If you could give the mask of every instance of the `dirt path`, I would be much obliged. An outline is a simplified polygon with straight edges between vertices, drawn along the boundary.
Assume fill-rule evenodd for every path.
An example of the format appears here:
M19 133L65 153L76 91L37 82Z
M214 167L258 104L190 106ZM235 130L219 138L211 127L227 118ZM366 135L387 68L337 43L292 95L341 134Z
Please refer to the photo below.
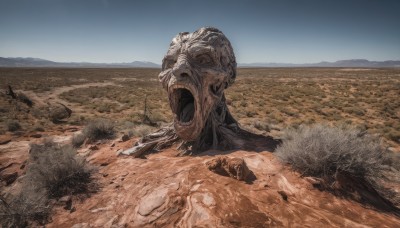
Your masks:
M22 92L24 93L30 98L34 101L34 103L40 106L45 106L49 102L62 103L68 106L75 106L75 105L67 101L62 99L59 97L62 93L71 91L72 90L82 88L95 87L116 86L122 86L116 84L112 82L97 82L95 83L89 83L77 85L65 86L61 87L57 87L49 91L48 91L41 93L36 93L32 91L19 91L17 92Z

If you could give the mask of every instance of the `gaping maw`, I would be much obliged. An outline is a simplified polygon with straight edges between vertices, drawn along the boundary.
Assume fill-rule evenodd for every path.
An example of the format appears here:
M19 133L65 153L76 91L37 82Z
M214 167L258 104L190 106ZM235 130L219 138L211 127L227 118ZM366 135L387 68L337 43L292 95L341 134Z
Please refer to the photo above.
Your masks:
M193 95L188 89L184 88L179 88L174 90L172 95L175 100L176 107L173 107L173 112L177 115L175 115L178 122L182 125L190 125L193 121L195 113L195 99Z

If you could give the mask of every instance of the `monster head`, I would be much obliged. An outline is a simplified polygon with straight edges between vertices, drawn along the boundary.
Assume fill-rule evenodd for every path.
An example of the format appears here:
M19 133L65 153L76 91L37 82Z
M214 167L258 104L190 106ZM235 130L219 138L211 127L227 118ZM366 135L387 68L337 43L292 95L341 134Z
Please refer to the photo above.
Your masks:
M218 105L224 97L224 90L234 83L236 75L236 62L233 50L229 41L222 32L215 28L205 27L198 30L192 33L179 33L172 41L168 51L163 60L161 73L159 75L159 79L166 91L167 89L170 106L174 115L174 125L175 131L180 138L187 141L193 141L198 138L212 110L216 110Z

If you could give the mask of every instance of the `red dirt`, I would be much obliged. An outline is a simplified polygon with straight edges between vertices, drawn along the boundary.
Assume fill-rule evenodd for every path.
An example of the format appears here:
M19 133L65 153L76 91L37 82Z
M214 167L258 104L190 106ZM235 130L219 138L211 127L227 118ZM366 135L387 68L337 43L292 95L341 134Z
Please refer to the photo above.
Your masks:
M228 176L222 176L210 171L205 164L222 155L220 151L211 151L195 156L177 157L178 151L170 149L154 154L148 155L146 159L134 158L117 154L119 150L130 148L137 139L132 139L125 142L121 140L111 141L97 145L98 150L89 150L90 144L80 151L81 155L86 155L89 162L98 168L97 180L101 188L98 192L83 200L73 199L72 205L76 210L72 212L59 205L53 209L52 222L46 227L193 227L223 227L310 226L357 227L362 226L385 227L399 227L400 218L388 213L381 212L353 201L344 199L314 188L310 181L279 162L272 152L241 151L223 152L225 157L243 159L255 177L251 182L239 181ZM28 156L28 146L26 141L3 145L0 155L1 167L12 164L0 172L13 172ZM4 189L9 191L16 188L19 183L17 181Z

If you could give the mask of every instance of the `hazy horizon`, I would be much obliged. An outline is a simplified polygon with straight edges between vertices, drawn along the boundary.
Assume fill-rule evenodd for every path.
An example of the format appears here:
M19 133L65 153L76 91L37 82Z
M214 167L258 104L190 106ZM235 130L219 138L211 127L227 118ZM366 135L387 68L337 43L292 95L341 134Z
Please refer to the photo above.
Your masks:
M79 61L54 61L50 59L46 59L35 57L30 56L22 57L10 57L0 56L0 58L10 58L17 59L19 58L26 59L30 58L37 59L45 60L60 63L79 63L100 64L121 64L125 63L127 64L135 62L152 63L157 64L161 66L161 63L143 60L135 60L124 62L99 62ZM242 65L263 64L286 64L291 65L289 64L300 65L315 64L327 62L328 63L333 63L341 61L350 61L365 60L373 62L376 60L362 59L337 59L339 60L329 61L325 61L323 60L316 62L292 63L290 62L239 62L236 64ZM400 61L399 59L389 59L385 60L381 60L375 62L395 61L397 62Z
M156 1L118 1L96 0L79 1L53 0L20 1L0 0L0 57L33 57L58 62L78 62L113 63L139 61L147 61L160 64L172 38L179 32L192 32L200 27L211 26L219 28L230 40L234 48L238 63L315 63L323 61L334 62L338 60L357 59L367 59L371 61L400 60L400 1L364 1L360 0L340 1L320 1L310 0L288 1L257 1L253 0L243 1L182 1L178 0Z

